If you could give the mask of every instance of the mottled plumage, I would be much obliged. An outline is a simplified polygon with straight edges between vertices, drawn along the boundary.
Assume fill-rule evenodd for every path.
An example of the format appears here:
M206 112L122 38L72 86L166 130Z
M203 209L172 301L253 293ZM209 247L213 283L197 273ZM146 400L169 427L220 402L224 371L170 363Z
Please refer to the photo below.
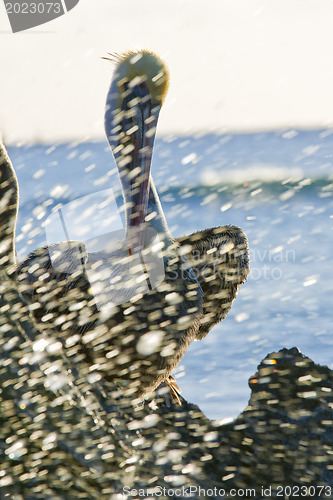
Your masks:
M175 240L170 233L150 172L151 157L158 116L168 85L169 73L164 63L152 53L143 51L119 57L108 95L105 117L105 131L117 164L123 191L126 220L126 236L119 253L126 265L139 258L142 265L140 280L135 274L123 276L124 285L132 278L134 292L124 296L124 303L118 303L115 298L119 291L112 281L120 268L114 252L89 253L82 242L66 242L36 250L18 268L19 287L31 304L34 317L42 330L56 326L60 339L75 363L87 367L87 371L97 374L97 378L108 380L117 384L123 394L132 398L149 393L165 381L175 395L177 386L170 377L191 342L203 338L215 324L223 319L229 310L239 287L245 281L248 271L248 250L246 237L239 228L226 226L209 229ZM164 276L163 280L151 281L155 271L153 254L149 252L154 242L158 239ZM91 271L101 272L100 287L104 298L103 307L91 283ZM135 294L137 283L143 282L147 288L144 292ZM55 265L54 254L58 260Z
M177 239L181 247L189 249L186 253L189 263L195 274L203 291L203 314L200 322L200 326L196 336L197 341L204 338L215 325L226 317L237 294L239 287L247 279L249 264L248 245L246 235L236 226L222 226L196 232L188 236L184 236Z

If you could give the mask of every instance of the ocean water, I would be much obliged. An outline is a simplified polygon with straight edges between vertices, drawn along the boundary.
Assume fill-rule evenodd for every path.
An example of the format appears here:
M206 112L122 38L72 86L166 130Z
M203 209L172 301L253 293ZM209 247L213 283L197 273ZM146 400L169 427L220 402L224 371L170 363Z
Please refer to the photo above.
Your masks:
M333 130L301 131L289 131L226 135L199 135L191 137L172 136L157 138L153 159L152 175L157 186L168 222L174 236L190 233L203 228L228 224L238 225L247 233L250 249L250 276L240 291L227 318L202 341L193 343L174 374L185 398L199 405L209 418L221 419L236 416L246 406L250 393L247 382L266 353L285 347L296 346L315 361L333 367L333 312ZM19 145L8 149L17 174L20 188L20 207L17 228L17 251L20 258L46 242L43 224L55 206L111 188L118 198L120 189L113 158L106 142L97 142L39 145ZM93 231L91 219L87 217L86 226Z

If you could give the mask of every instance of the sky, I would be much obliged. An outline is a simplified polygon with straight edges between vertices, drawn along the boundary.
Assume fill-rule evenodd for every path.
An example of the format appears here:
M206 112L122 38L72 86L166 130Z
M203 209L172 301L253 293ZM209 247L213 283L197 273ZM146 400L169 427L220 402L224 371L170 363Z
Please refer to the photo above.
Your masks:
M50 143L61 140L102 138L105 100L112 74L112 64L102 59L109 52L121 52L127 49L148 48L160 54L168 64L171 76L170 90L160 117L159 134L192 134L196 132L228 132L302 128L325 128L333 126L333 69L332 58L333 36L333 0L325 0L182 0L149 0L113 2L109 0L80 0L79 4L67 14L42 26L16 34L11 33L3 2L0 3L0 132L8 145L29 141Z

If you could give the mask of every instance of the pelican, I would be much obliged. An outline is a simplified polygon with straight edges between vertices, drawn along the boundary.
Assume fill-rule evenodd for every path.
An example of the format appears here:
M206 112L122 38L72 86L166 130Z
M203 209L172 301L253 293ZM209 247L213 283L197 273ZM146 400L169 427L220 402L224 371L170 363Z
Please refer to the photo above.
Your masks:
M180 361L192 341L204 338L214 325L225 318L241 284L246 280L249 265L247 240L240 228L232 226L215 227L176 239L171 234L154 184L150 173L153 147L159 113L167 93L169 82L169 72L164 61L151 51L142 50L108 57L116 66L106 102L105 132L117 165L123 193L126 222L125 238L118 247L106 247L105 251L89 252L81 241L69 241L36 250L19 266L17 274L22 292L32 305L32 314L45 331L48 324L56 325L64 344L70 347L79 361L88 362L91 368L105 378L119 383L124 394L133 398L143 396L152 392L163 383L167 385L178 403L177 386L171 374Z

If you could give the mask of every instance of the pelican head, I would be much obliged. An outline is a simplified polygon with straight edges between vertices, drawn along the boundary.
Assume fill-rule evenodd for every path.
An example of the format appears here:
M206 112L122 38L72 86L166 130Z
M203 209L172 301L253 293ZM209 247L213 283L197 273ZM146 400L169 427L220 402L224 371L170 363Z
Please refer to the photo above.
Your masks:
M118 167L121 182L124 196L126 215L127 239L130 254L142 250L144 243L144 224L148 211L151 161L158 116L168 89L169 73L165 63L156 55L148 51L137 51L119 55L111 55L109 59L117 63L107 98L105 118L105 130Z

